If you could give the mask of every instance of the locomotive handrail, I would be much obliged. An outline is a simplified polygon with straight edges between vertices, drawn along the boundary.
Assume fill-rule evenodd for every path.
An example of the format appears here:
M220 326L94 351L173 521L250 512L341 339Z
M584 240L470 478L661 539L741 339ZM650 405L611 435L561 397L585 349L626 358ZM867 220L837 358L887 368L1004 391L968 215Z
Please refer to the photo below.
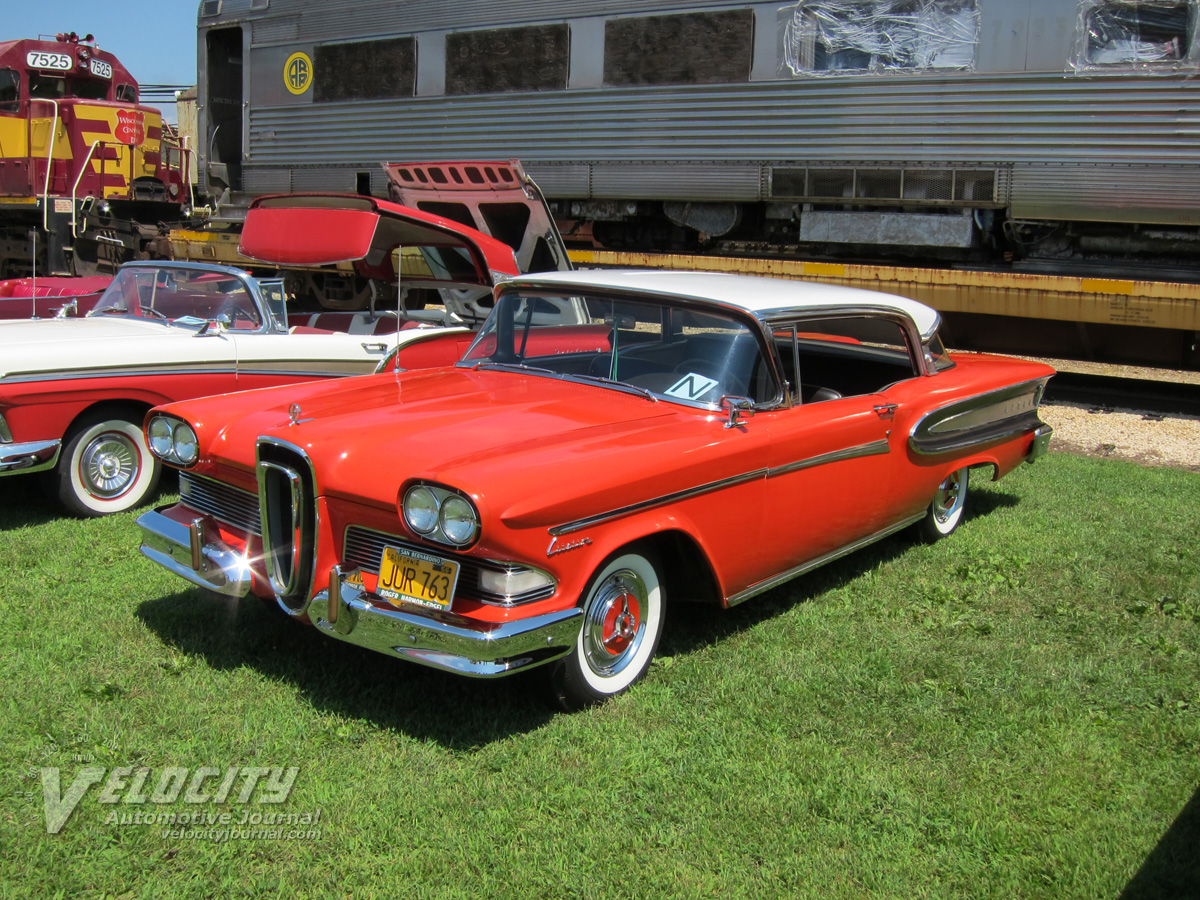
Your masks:
M50 103L54 108L54 114L50 134L49 148L42 200L43 206L43 228L49 232L48 216L49 208L49 185L51 174L55 141L59 116L59 109L57 100L45 98L30 98L30 104L37 102ZM29 126L29 147L32 152L32 129L33 119L31 111Z
M72 201L72 214L71 218L72 228L72 237L78 237L77 224L77 207L76 196L79 185L95 150L99 146L104 142L97 140L91 146L80 167L78 174L72 187L71 197ZM103 162L101 168L101 174L103 177Z

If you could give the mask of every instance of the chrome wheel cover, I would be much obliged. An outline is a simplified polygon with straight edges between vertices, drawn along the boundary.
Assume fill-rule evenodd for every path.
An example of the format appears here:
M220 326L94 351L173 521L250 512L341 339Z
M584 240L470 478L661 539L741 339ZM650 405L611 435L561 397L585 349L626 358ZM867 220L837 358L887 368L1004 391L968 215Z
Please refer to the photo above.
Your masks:
M646 634L647 588L641 577L631 569L625 568L612 573L593 592L585 612L582 640L584 656L588 666L596 675L607 678L620 674L636 656Z
M939 486L933 502L932 509L934 517L939 525L947 525L961 510L964 495L962 489L963 471L959 470L950 474Z
M103 499L111 499L124 493L137 478L140 466L140 453L133 441L126 436L115 432L105 432L88 443L80 455L80 479L85 489L93 496Z

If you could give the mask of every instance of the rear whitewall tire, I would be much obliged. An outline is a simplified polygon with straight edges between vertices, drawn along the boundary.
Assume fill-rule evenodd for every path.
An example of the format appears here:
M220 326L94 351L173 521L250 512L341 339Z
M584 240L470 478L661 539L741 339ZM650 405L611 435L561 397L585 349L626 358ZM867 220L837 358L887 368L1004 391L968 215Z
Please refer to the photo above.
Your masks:
M950 473L940 484L921 524L922 537L928 542L935 542L953 533L961 522L968 494L969 468L962 468Z

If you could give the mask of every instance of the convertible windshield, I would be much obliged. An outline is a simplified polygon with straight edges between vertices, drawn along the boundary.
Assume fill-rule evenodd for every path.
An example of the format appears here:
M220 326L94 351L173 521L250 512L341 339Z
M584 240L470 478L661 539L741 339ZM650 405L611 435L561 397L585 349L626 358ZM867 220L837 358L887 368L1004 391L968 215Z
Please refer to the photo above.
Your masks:
M126 267L121 269L88 315L92 317L114 315L156 319L187 327L199 328L212 319L224 321L230 327L240 329L258 329L262 323L261 316L253 298L243 281L233 275L207 270L179 268Z
M715 407L724 395L748 397L757 402L771 399L777 390L755 334L749 325L724 314L666 302L622 300L595 296L558 296L550 293L504 293L460 365L519 367L551 375L617 382L666 399Z

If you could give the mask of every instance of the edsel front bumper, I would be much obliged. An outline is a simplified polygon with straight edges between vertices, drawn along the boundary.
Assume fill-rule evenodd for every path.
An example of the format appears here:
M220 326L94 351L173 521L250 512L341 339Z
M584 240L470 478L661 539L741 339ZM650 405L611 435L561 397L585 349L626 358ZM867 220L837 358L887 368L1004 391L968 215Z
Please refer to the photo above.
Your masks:
M57 463L61 447L61 440L49 440L44 441L16 444L0 444L0 475L21 472L37 472L53 468Z
M355 573L343 574L336 565L330 573L329 589L319 591L304 610L285 609L291 616L306 614L322 632L337 639L392 656L455 673L478 677L496 677L555 659L569 653L579 636L581 609L575 608L504 622L482 622L457 615L412 608L394 608L365 591ZM164 507L141 515L136 522L143 532L141 553L189 582L225 595L243 597L250 592L253 576L246 554L210 537L203 516L185 523L163 514Z
M568 653L576 642L580 630L582 609L576 608L500 623L479 622L451 614L389 608L372 602L372 597L353 578L334 567L330 579L330 589L316 593L308 609L309 618L324 633L349 643L414 662L470 676L494 677L553 660ZM331 594L338 599L330 604Z
M250 593L253 577L246 554L208 536L209 531L204 517L198 516L186 524L163 514L162 510L173 507L162 507L139 516L136 523L143 531L141 551L145 556L172 572L197 585L228 596L243 597Z

